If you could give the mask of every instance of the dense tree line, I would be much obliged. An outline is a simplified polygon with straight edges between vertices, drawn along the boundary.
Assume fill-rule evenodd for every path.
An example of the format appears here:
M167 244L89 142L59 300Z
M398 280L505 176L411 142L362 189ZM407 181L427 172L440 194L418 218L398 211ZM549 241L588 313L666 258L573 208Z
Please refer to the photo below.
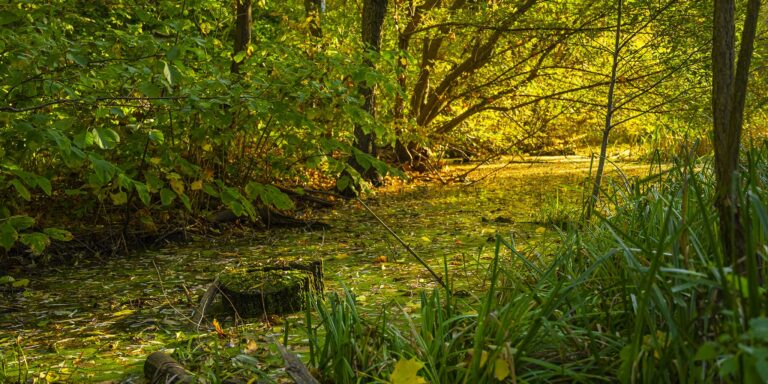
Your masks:
M22 1L5 4L0 12L0 153L0 243L6 252L22 244L40 253L52 239L71 239L68 231L84 221L126 232L152 232L169 223L177 227L222 208L257 220L261 205L290 210L294 203L280 190L331 182L337 190L355 191L404 165L414 168L430 164L437 153L494 155L550 147L562 148L618 141L676 150L670 143L702 141L701 148L709 148L711 69L723 70L710 60L714 9L709 2L640 0L608 1L385 0L276 2L243 0L127 1L58 0L50 2ZM766 121L765 30L752 35L756 55L751 67L739 58L738 83L751 83L733 99L745 113L743 122L730 120L750 137L764 133ZM748 7L735 7L732 23L750 30L767 19L751 0ZM727 142L730 159L721 179L733 170L733 142ZM717 135L723 135L725 123L718 123Z

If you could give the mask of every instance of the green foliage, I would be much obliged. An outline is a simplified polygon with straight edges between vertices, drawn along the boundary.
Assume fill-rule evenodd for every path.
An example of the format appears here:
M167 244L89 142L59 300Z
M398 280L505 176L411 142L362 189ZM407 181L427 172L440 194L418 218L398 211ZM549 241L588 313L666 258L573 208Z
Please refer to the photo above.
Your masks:
M0 193L5 197L0 208L0 218L43 215L43 221L65 227L97 215L97 223L111 223L118 212L126 221L148 210L150 217L181 208L200 217L222 205L239 214L257 218L255 203L291 210L291 200L270 183L297 184L315 182L312 175L333 177L349 169L345 158L352 154L352 127L357 123L386 139L388 128L374 121L362 110L356 82L384 80L365 66L354 47L336 41L323 48L313 46L293 19L298 11L287 5L255 5L254 44L244 53L240 76L229 73L231 9L220 1L196 0L184 5L166 2L148 4L125 2L83 8L78 0L62 0L44 7L32 2L21 2L5 9L0 44L5 50L0 58L1 68L0 145L5 153L0 162ZM19 228L9 224L2 228L2 246L7 250L18 240L38 251L48 242L38 235L18 235ZM384 163L357 152L354 157L384 174L390 170ZM66 206L76 214L64 216L39 210L41 204Z

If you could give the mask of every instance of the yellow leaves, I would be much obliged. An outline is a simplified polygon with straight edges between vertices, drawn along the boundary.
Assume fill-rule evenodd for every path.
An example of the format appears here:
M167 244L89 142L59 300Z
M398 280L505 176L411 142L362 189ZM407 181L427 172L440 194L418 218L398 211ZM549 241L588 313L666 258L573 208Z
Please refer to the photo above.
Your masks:
M190 189L194 191L201 190L202 190L203 186L203 181L201 180L197 180L193 182L192 182L190 186Z
M397 362L390 378L390 384L416 384L427 383L422 377L418 376L418 371L424 367L424 363L414 358L407 360L402 359Z
M113 317L121 317L129 315L135 312L135 310L130 309L126 309L124 310L123 310L113 313Z
M121 205L127 203L128 198L126 193L123 191L119 191L119 192L112 194L110 194L110 197L114 205Z
M539 227L535 229L535 233L539 234L543 234L546 230L547 229L543 227Z
M212 322L212 323L217 334L219 338L225 338L228 336L224 331L221 326L218 320L214 318Z
M493 363L493 372L494 376L497 380L502 381L509 376L512 372L510 365L507 360L502 357L497 357ZM489 353L486 351L482 351L480 362L480 367L485 367L489 357Z
M430 243L431 241L431 239L430 238L426 236L423 236L419 239L423 242L426 243Z
M253 340L249 339L247 342L245 351L243 352L250 354L255 353L258 349L258 344Z
M184 183L182 180L178 179L173 179L168 181L172 189L179 195L183 195L185 190Z
M206 22L203 22L199 24L199 28L202 35L207 35L212 30L212 26L210 23Z
M167 175L168 182L171 188L176 194L180 196L184 195L185 187L184 182L180 174L172 172Z
M504 359L498 358L494 365L494 376L497 380L501 381L508 377L511 372L509 365Z

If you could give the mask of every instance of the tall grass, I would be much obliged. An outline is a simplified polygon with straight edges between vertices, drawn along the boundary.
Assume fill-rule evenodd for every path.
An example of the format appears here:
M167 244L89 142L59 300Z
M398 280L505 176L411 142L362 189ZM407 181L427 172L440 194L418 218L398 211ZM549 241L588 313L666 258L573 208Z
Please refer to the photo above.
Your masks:
M596 223L562 233L562 245L552 260L531 259L501 237L497 238L494 258L487 271L488 288L477 300L456 298L448 289L421 294L421 310L417 316L396 312L384 313L375 324L367 324L358 317L352 293L330 297L329 301L316 303L325 337L310 338L319 355L315 365L329 382L344 383L387 380L398 360L414 358L425 364L419 375L433 383L540 382L601 382L649 383L768 382L768 297L761 281L767 270L763 261L768 251L768 193L764 190L768 177L768 146L747 151L738 187L750 258L744 271L734 269L718 242L717 218L713 205L713 180L711 158L684 158L631 183L624 179L607 187L605 213ZM398 316L404 326L395 326Z

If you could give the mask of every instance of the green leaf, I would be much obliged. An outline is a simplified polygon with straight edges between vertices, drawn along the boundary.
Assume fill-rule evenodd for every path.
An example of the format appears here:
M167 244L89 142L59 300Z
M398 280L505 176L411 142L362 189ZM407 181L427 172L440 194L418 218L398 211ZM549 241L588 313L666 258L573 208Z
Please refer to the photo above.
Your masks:
M237 201L230 201L229 205L228 203L227 205L237 217L242 216L242 215L245 210L245 209L241 203Z
M6 275L0 277L0 285L9 284L15 281L15 279L11 276Z
M100 159L94 156L91 156L90 159L97 178L98 185L104 185L108 183L113 178L117 171L116 167L108 161Z
M128 199L128 198L127 194L123 191L119 191L119 192L111 194L110 193L110 197L114 205L122 205L127 203Z
M241 197L241 196L237 190L233 188L220 185L221 190L220 197L222 201L226 206L233 202L239 202Z
M719 349L720 349L718 344L710 341L703 344L699 347L694 357L694 361L702 361L712 360L719 355Z
M38 254L42 253L49 244L50 240L48 236L42 233L38 232L23 234L20 235L20 240L23 244L28 246L34 254Z
M16 230L9 222L4 222L0 227L0 244L6 251L10 250L18 239L18 234Z
M20 197L27 201L31 201L31 195L27 188L17 179L13 179L10 183L16 190Z
M89 63L89 59L82 54L78 52L73 51L69 51L66 55L68 59L83 67L87 66Z
M94 144L94 134L90 131L84 131L74 136L73 141L76 146L80 148L87 148Z
M353 153L355 160L363 169L367 171L371 166L372 165L370 160L371 156L360 151L354 148Z
M11 283L11 286L14 288L19 288L26 287L29 285L30 281L29 279L23 278L21 279L19 279Z
M149 139L153 142L160 145L164 143L164 135L161 130L153 129L149 131Z
M246 58L247 54L248 53L244 50L239 52L233 57L233 60L238 63L241 63Z
M720 369L719 373L722 377L726 377L733 374L737 372L740 366L739 361L739 357L735 355L731 355L726 358L720 361Z
M350 177L347 175L343 175L337 179L337 181L336 185L338 190L340 191L344 191L349 185L351 181Z
M165 184L158 176L148 171L145 175L146 185L150 192L156 192L160 190Z
M156 98L162 96L162 88L148 81L140 83L138 87L139 91L147 97L152 98Z
M121 173L117 175L117 185L121 188L129 191L133 189L133 180L129 177L123 173Z
M166 53L166 57L169 61L173 61L177 59L180 53L180 50L178 46L172 46Z
M52 187L50 181L46 178L41 176L37 176L36 178L36 182L37 186L41 188L46 194L46 195L51 196L52 192Z
M163 206L167 206L171 204L175 198L176 197L176 193L172 191L173 190L167 188L163 188L160 192L161 202Z
M23 230L29 228L35 224L35 219L31 217L24 215L15 215L17 216L12 216L7 219L7 222L11 225L17 230Z
M94 128L92 131L96 145L103 149L112 149L120 142L120 138L117 132L109 128Z
M256 199L256 198L260 197L263 192L264 188L264 185L260 183L253 181L247 184L245 188L245 191L248 197L252 199Z
M1 11L0 12L0 26L3 26L17 21L21 19L21 17L15 13L9 10L3 10Z
M271 185L266 185L256 182L251 182L246 185L245 191L249 198L254 199L258 198L265 204L274 206L279 209L290 209L294 207L293 201L285 194L277 188Z
M54 140L57 146L62 153L66 155L70 154L72 146L72 144L70 140L60 132L56 130L52 129L48 129L47 132L50 137ZM66 119L62 121L67 121L70 119ZM56 123L60 123L60 121Z
M168 84L172 86L173 84L172 76L170 68L167 62L163 61L163 74Z
M755 360L755 369L759 377L759 381L764 383L768 382L768 349L762 347L760 348L756 348L753 353L753 356Z
M69 241L73 240L73 235L69 231L57 228L46 228L42 231L52 239L60 241Z
M133 184L140 199L145 206L149 206L150 204L150 196L149 191L147 187L144 183L138 181L134 181Z
M189 212L190 212L194 211L192 210L191 203L189 197L185 194L181 194L180 193L179 198L185 207Z
M749 331L749 335L755 338L759 339L763 341L768 341L768 318L762 317L754 318L749 321L750 330Z
M203 187L203 191L205 192L209 195L216 198L219 198L220 195L218 191L217 192L211 184L204 184Z

